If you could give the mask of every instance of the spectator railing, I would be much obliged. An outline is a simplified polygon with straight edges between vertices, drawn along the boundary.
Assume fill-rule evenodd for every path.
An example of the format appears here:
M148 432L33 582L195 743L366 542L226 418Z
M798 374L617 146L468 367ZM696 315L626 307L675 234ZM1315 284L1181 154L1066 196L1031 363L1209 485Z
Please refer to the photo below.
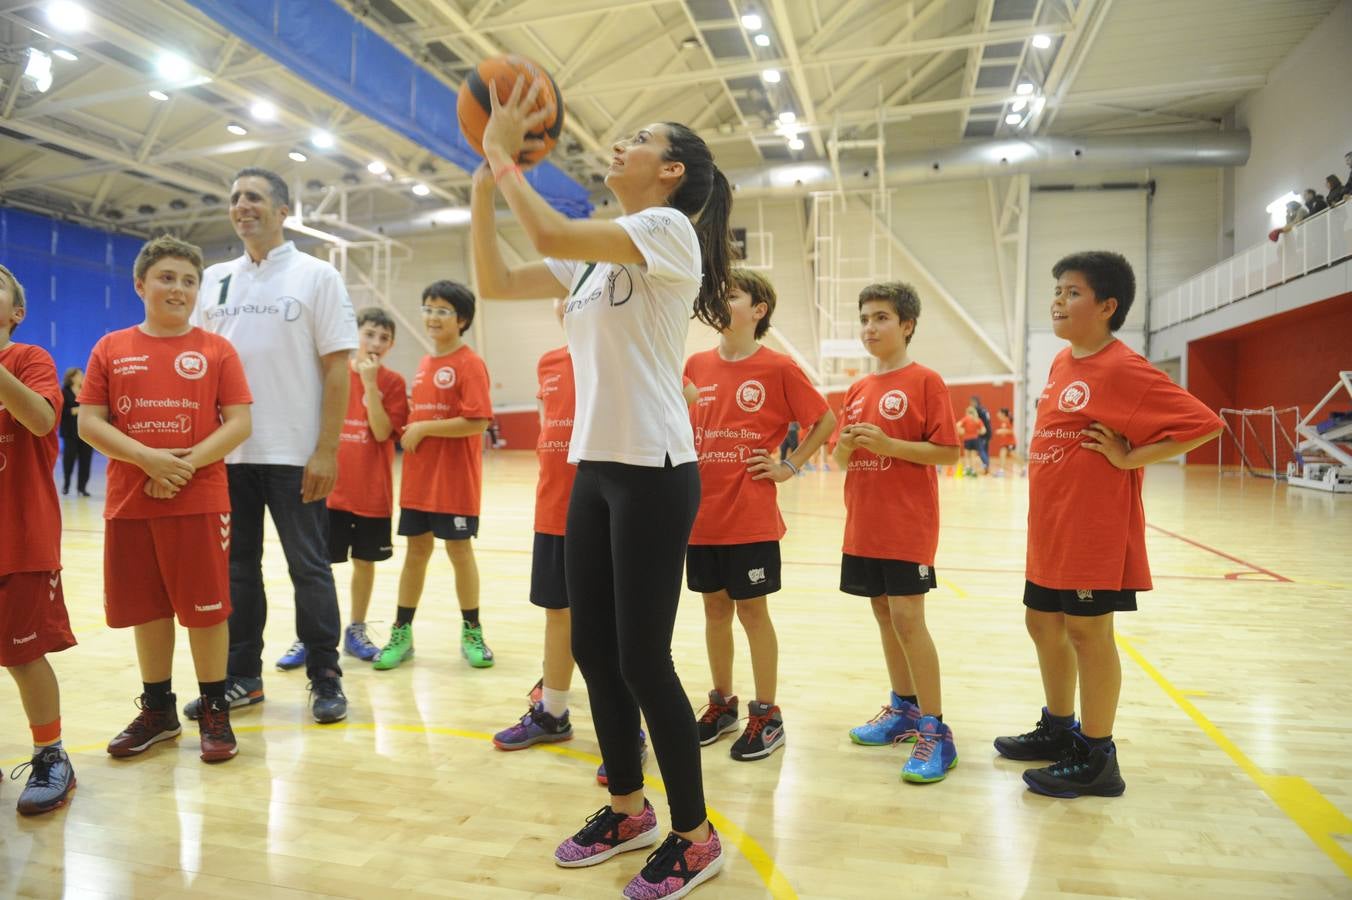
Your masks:
M1308 217L1278 239L1253 246L1215 265L1153 300L1150 316L1150 331L1156 332L1207 313L1352 256L1352 200Z

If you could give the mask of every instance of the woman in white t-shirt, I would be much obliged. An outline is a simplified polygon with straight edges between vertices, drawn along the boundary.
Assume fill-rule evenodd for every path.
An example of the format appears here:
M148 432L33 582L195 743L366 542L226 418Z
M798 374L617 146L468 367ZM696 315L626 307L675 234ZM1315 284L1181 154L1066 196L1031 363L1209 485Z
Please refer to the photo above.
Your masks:
M719 330L729 324L726 294L731 243L728 228L732 191L703 140L684 125L656 122L615 144L606 182L625 214L615 220L569 220L541 199L515 161L543 116L529 113L536 96L518 82L507 104L496 102L483 139L487 164L474 174L471 227L480 295L489 298L565 298L565 326L576 379L576 408L569 460L579 465L567 518L564 556L574 656L585 679L612 800L555 851L556 863L569 867L593 865L622 852L656 845L660 835L652 807L643 797L639 710L646 719L669 797L672 832L626 890L626 896L653 898L681 895L717 874L723 862L719 839L706 817L697 731L691 706L671 661L671 640L682 583L684 554L701 495L692 432L681 386L685 341L691 315ZM495 184L545 262L508 268L496 244L493 189Z

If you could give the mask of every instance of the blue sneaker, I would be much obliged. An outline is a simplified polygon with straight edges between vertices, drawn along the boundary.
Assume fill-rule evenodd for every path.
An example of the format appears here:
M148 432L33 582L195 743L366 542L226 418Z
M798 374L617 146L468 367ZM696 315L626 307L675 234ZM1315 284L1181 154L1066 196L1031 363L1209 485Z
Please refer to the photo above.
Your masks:
M919 707L908 701L903 700L893 692L890 696L890 706L883 707L879 713L865 725L858 726L850 730L849 735L854 743L865 746L888 746L900 739L905 742L915 741L914 733L917 729L921 714Z
M283 671L294 670L305 665L307 654L306 645L301 641L297 639L276 663L276 669Z
M535 704L518 722L494 735L493 742L498 749L508 751L524 749L538 743L546 742L551 743L572 740L573 734L567 709L560 718L552 716L544 709L543 704Z
M365 623L352 623L345 629L343 647L345 653L363 661L371 661L379 655L381 649L371 641L367 635Z
M914 783L930 783L943 780L947 772L957 764L957 753L951 728L932 716L923 716L920 720L914 748L901 773L902 780Z
M641 765L645 765L648 758L648 749L646 741L646 735L642 728L639 733L641 761ZM603 786L608 785L608 777L606 773L606 768L604 762L598 767L596 775L597 783Z
M17 809L21 815L29 816L49 812L65 805L76 786L76 779L69 759L63 747L59 744L44 747L35 752L30 761L17 767L9 776L16 781L25 769L30 769L26 785L19 798Z

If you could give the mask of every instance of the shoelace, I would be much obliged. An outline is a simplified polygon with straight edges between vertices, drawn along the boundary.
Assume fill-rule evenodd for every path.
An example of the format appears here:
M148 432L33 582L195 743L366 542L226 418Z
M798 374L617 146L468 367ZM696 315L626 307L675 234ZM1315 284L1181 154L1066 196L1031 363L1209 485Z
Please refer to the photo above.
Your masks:
M698 724L714 724L725 712L731 714L734 708L730 705L723 705L710 703L701 708L701 714L698 720Z
M883 722L893 717L901 715L901 711L889 706L883 706L878 714L871 719L868 724L875 724Z
M324 677L310 681L309 690L314 693L325 699L334 699L342 696L341 687L337 677Z
M684 858L684 852L690 846L690 842L671 833L662 844L648 856L640 876L650 883L659 883L672 876L688 879L689 871Z
M29 780L38 785L45 786L50 786L51 781L50 774L52 767L61 760L61 751L55 748L46 748L27 762L19 765L11 771L10 776L11 781L18 781L21 773L28 768L32 770Z
M747 720L746 737L753 740L768 725L771 720L771 716L767 714L762 716L750 715Z
M200 729L203 734L215 738L224 737L227 731L229 719L226 710L215 710L209 702L203 702L200 720Z
M305 645L303 641L295 640L285 655L288 656L295 656L305 652Z
M912 755L924 763L929 760L939 742L939 735L925 732L912 731L908 733L916 735L916 743Z
M583 846L588 846L600 842L613 830L617 829L618 823L628 817L624 814L616 812L609 806L605 806L587 818L586 823L574 838L575 842Z

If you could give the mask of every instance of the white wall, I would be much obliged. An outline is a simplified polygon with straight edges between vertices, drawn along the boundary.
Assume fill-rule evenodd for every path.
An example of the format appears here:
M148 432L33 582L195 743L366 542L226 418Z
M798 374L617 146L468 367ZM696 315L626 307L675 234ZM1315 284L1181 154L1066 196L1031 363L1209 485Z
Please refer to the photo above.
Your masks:
M1342 156L1352 148L1352 117L1349 113L1349 91L1352 87L1352 0L1345 0L1270 73L1266 86L1243 100L1236 109L1235 125L1251 131L1252 148L1248 164L1236 171L1234 207L1235 251L1241 250L1264 240L1271 226L1265 207L1282 194L1311 187L1325 194L1324 177L1332 172L1346 181L1347 169Z

